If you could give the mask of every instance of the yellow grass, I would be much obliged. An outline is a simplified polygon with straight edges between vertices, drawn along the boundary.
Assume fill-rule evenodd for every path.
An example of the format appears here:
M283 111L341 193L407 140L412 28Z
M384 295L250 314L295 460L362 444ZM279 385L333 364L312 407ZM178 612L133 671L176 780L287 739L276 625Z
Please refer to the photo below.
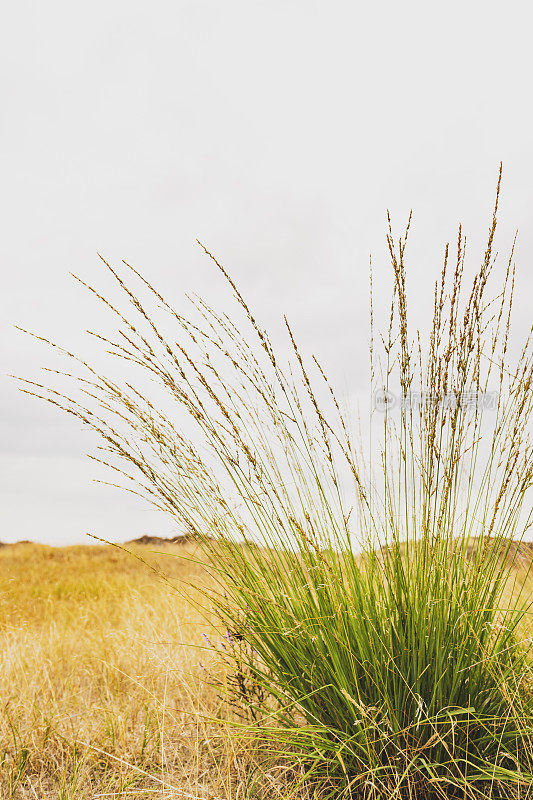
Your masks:
M31 544L21 544L0 549L0 715L0 798L80 798L205 798L238 796L246 754L240 753L221 725L209 722L209 716L225 716L224 704L206 680L216 666L200 635L208 629L200 612L137 559L114 548L102 546L54 548ZM203 568L177 556L191 555L192 546L168 546L158 555L149 547L131 548L153 565L162 569L178 587L206 579Z

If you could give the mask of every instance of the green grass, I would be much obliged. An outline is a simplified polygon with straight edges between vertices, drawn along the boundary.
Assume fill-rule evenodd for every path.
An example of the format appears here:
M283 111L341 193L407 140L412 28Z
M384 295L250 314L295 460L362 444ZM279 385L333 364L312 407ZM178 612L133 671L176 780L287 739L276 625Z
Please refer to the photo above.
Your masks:
M529 649L522 613L513 608L503 612L507 569L470 564L440 543L430 555L417 548L409 561L393 552L380 561L372 554L362 562L348 554L325 561L310 553L285 553L283 557L256 558L254 570L249 570L232 583L234 603L227 606L226 622L230 630L244 636L254 655L245 666L249 676L276 698L278 707L271 717L262 707L261 736L270 735L277 758L286 751L298 752L309 769L309 778L336 797L343 791L372 796L436 796L454 787L482 795L490 785L490 797L507 796L510 781L528 787L532 777L531 724L533 707L530 691L522 692L522 684L532 681L527 657Z

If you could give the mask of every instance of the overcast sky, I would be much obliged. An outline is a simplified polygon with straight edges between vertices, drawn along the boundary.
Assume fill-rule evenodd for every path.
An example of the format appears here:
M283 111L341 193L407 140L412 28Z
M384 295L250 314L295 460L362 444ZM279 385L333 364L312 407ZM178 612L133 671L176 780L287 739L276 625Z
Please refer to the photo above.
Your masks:
M91 354L91 344L80 337L86 327L98 327L101 312L69 276L70 270L97 283L103 273L96 252L112 261L125 258L146 274L179 309L185 291L196 290L216 304L224 287L194 240L201 238L231 270L263 322L276 329L288 313L304 349L320 354L342 392L356 397L366 379L368 253L374 252L378 293L386 276L384 237L387 206L399 228L414 208L410 269L412 306L427 309L445 241L454 237L460 220L471 237L471 253L478 253L486 236L499 161L505 163L499 247L505 252L519 228L520 289L516 323L519 333L531 324L533 179L531 22L528 3L317 2L313 0L128 2L18 2L4 9L0 38L1 82L1 372L0 540L30 539L57 544L86 541L88 533L118 541L147 533L170 534L172 523L117 491L91 482L98 470L83 456L91 444L75 423L18 392L6 372L34 377L49 358L45 350L13 329L16 323Z

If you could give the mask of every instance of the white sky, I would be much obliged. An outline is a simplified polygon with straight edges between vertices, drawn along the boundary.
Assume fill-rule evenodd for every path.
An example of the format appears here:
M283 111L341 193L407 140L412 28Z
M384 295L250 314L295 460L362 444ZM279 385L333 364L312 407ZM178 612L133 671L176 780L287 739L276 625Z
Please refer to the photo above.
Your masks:
M86 533L117 540L173 531L170 522L117 491L91 483L98 471L83 455L92 443L73 421L19 393L6 372L35 377L48 353L12 328L16 323L77 348L85 327L98 327L101 313L68 276L70 270L97 282L102 274L96 252L135 263L178 308L184 291L197 290L216 304L222 285L194 241L199 236L229 268L262 320L275 329L287 312L305 349L319 354L342 390L357 398L366 380L368 252L375 253L378 287L386 272L384 241L386 207L401 227L411 206L415 210L411 249L411 299L416 310L427 308L445 240L455 238L458 221L463 222L477 254L487 233L498 163L505 162L499 247L505 252L519 227L518 261L521 271L516 327L523 334L531 323L533 177L531 20L528 3L371 3L304 0L157 2L19 2L4 9L0 39L1 83L1 234L0 541L30 539L55 543L86 541Z

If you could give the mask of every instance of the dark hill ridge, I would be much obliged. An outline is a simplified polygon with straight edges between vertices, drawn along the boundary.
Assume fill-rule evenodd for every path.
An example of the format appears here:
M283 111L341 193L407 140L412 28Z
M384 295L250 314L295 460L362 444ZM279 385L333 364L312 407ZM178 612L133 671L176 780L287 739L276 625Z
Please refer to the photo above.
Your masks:
M514 567L527 567L533 562L533 541L529 541L503 540L499 546L495 537L472 537L468 543L465 550L465 555L467 559L472 558L482 546L490 557L494 557L501 558L506 556L508 562L512 563ZM405 543L401 541L400 546L401 553L405 553Z
M193 534L183 534L172 537L161 537L147 534L135 539L126 541L124 545L148 545L163 546L167 544L172 544L183 545L199 541L198 537Z
M0 541L0 548L8 547L18 545L30 545L35 543L30 540L20 540L16 542L4 542Z
M529 564L533 558L533 542L529 541L513 541L507 542L501 544L499 555L502 556L506 551L510 561L516 561L519 565ZM479 546L480 540L476 538L471 540L467 547L466 552L467 557L471 557L477 550ZM489 538L485 541L488 552L491 552L495 542L494 538Z

